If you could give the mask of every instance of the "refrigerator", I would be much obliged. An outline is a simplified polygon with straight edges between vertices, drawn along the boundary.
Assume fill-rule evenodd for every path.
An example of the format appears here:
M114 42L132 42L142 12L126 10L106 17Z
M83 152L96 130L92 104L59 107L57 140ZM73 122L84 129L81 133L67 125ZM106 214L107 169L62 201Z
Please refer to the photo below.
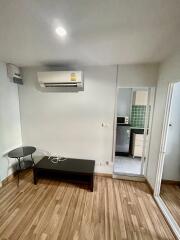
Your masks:
M118 156L125 155L129 155L130 139L130 125L126 124L117 124L116 135L116 155L120 155Z

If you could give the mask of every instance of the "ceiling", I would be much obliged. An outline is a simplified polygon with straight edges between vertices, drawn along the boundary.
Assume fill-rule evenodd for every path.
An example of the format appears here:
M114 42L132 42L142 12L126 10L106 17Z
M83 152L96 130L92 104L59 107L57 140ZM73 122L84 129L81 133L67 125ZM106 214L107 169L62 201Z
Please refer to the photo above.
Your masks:
M64 65L68 64L79 65L107 65L116 64L160 62L179 46L180 40L180 0L12 0L0 0L0 60L13 63L20 66L51 65ZM55 30L56 26L63 26L68 32L67 37L63 39L56 35Z

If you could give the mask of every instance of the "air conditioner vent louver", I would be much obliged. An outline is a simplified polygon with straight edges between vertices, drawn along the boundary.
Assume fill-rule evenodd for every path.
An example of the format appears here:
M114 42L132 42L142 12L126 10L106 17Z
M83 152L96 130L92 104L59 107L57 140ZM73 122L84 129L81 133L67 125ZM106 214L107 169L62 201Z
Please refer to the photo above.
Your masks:
M45 87L77 87L77 83L52 83L54 84L50 83L44 83Z
M40 84L41 87L46 88L67 88L65 89L72 88L82 88L83 86L83 79L82 72L80 71L50 71L48 72L39 72L38 75L38 80Z

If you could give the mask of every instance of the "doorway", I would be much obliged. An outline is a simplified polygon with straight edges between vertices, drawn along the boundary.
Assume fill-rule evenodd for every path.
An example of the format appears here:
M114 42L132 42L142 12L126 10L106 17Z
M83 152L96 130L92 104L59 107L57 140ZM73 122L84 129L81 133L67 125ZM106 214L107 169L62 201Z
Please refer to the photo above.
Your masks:
M116 115L115 138L114 157L114 161L113 174L120 176L135 176L140 177L145 175L148 155L150 137L150 133L153 111L155 88L118 88L117 94Z

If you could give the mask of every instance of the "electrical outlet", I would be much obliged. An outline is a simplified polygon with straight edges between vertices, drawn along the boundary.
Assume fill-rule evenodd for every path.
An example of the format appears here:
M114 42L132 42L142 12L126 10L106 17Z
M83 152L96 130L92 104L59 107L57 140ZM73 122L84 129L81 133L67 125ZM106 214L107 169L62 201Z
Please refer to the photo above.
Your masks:
M95 165L97 166L101 166L101 162L96 162Z
M107 128L111 126L109 125L111 124L107 123L102 122L101 126Z

